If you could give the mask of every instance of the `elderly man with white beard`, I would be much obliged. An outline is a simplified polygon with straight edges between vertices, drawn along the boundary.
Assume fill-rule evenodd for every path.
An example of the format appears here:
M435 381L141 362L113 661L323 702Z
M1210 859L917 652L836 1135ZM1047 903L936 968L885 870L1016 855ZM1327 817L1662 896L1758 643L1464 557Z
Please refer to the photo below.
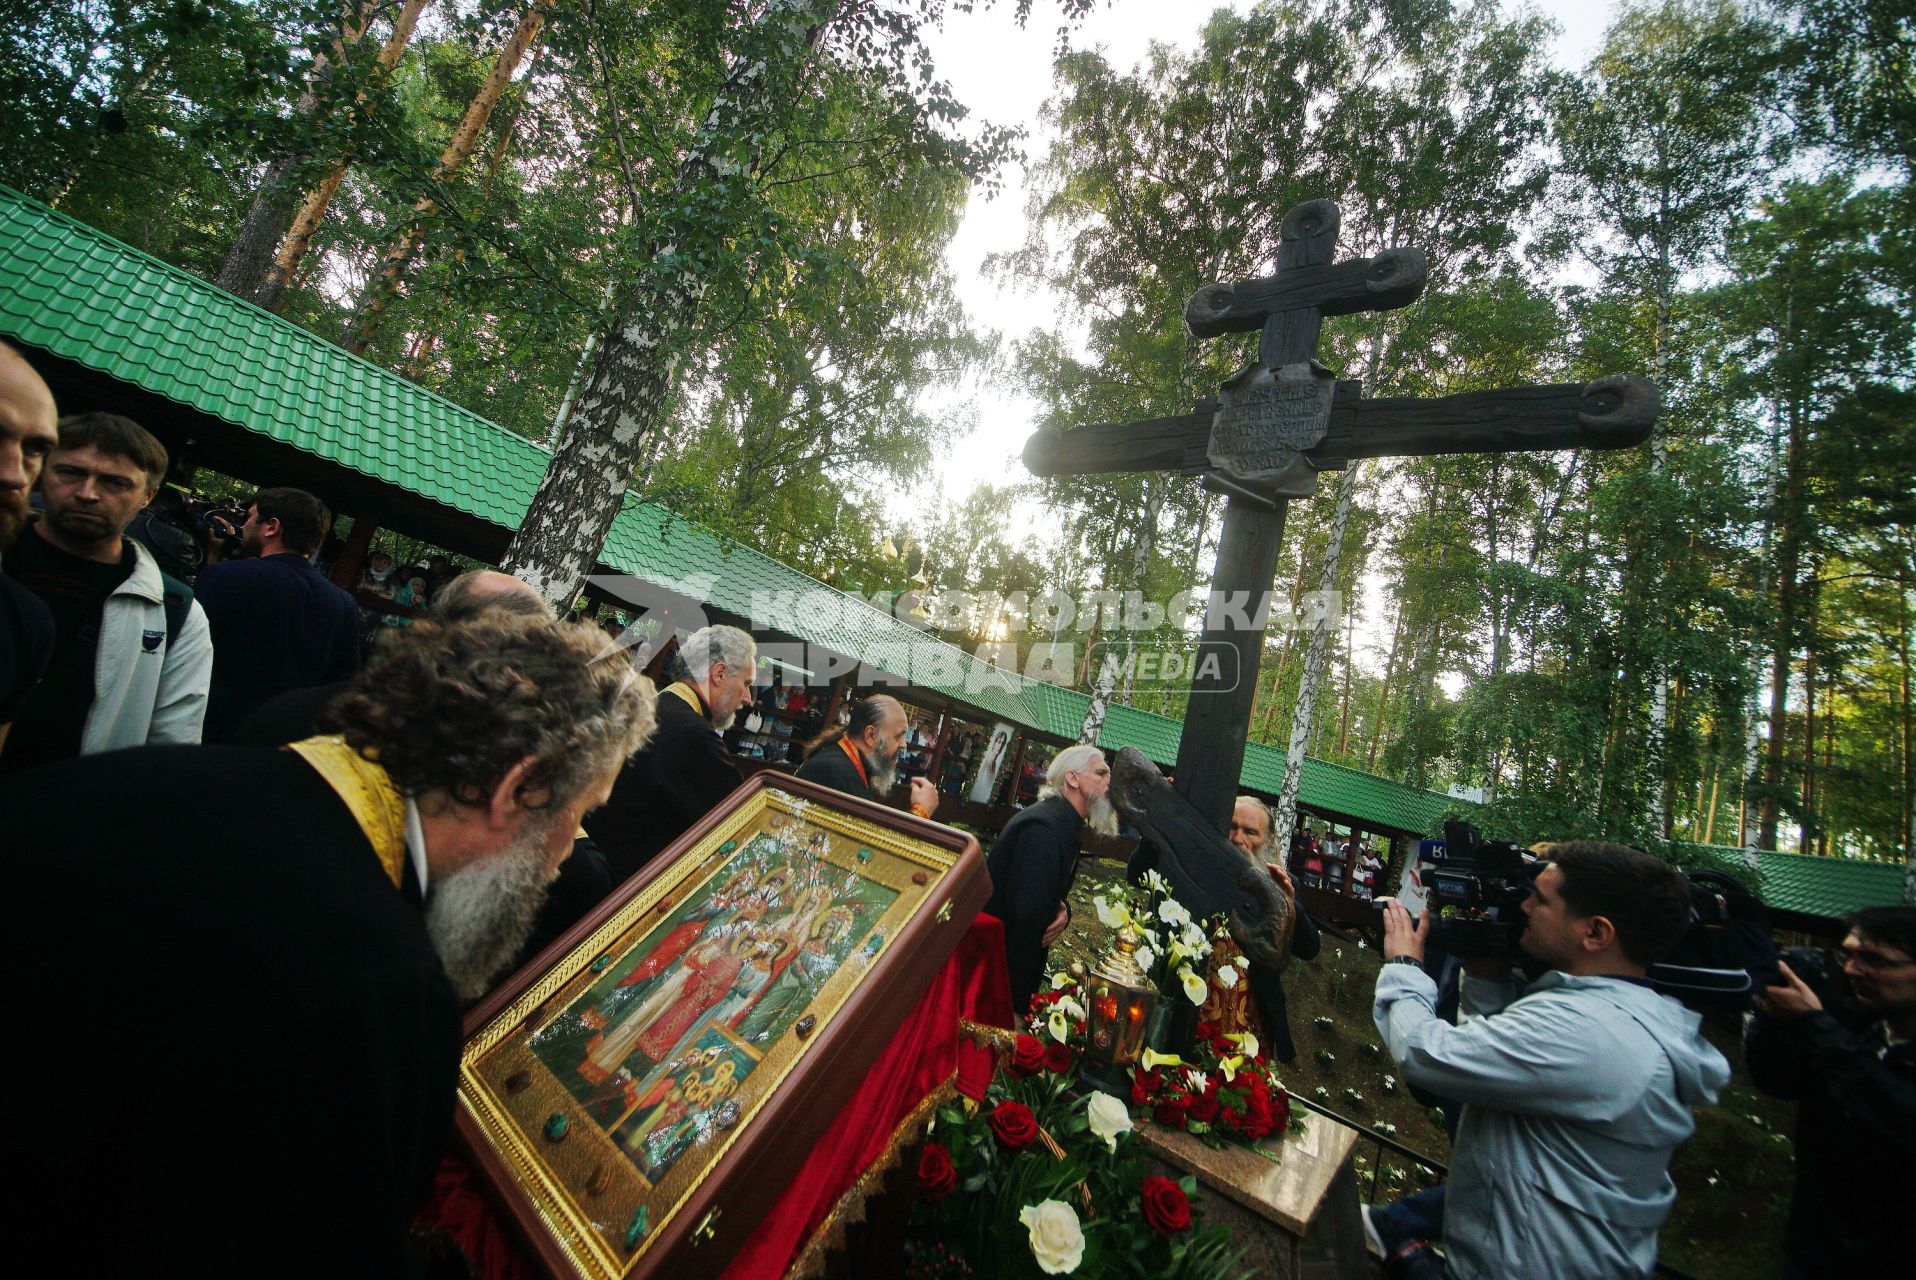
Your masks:
M985 911L1003 921L1014 1011L1022 1019L1042 981L1048 948L1063 933L1071 918L1066 900L1077 871L1080 832L1087 825L1100 834L1116 834L1118 817L1108 798L1111 767L1095 745L1081 744L1061 750L1051 761L1038 802L1021 811L1007 824L988 854L987 866L993 888Z
M427 1192L452 1119L462 1000L477 997L516 951L587 808L602 802L621 763L653 729L652 687L596 629L489 615L456 625L418 624L396 639L326 712L334 732L283 748L149 746L56 764L0 782L14 914L0 952L15 983L16 1025L43 1041L39 1050L9 1055L4 1096L6 1147L35 1176L7 1205L15 1225L74 1241L111 1241L156 1274L384 1276L408 1272L407 1224Z

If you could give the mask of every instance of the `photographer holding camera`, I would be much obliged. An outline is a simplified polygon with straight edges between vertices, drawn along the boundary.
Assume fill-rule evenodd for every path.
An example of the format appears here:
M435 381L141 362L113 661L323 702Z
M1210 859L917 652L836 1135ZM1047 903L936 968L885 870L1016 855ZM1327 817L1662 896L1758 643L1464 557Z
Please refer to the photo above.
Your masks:
M1646 973L1683 935L1689 919L1690 893L1675 869L1642 851L1590 840L1553 845L1524 905L1520 949L1548 970L1521 988L1506 957L1467 958L1459 1025L1449 1026L1436 1016L1437 987L1421 967L1432 911L1415 922L1394 900L1384 910L1384 956L1374 1004L1375 1024L1408 1082L1465 1104L1450 1163L1443 1234L1446 1277L1551 1277L1569 1280L1651 1275L1656 1263L1656 1234L1675 1200L1667 1170L1672 1153L1695 1129L1690 1106L1713 1101L1730 1076L1727 1062L1700 1035L1701 1017L1651 988Z
M1916 1190L1916 907L1877 907L1857 912L1848 919L1841 960L1854 999L1840 999L1821 953L1793 956L1805 972L1818 960L1813 986L1786 963L1781 967L1784 981L1761 992L1747 1045L1747 1061L1756 1085L1770 1095L1799 1101L1795 1149L1797 1173L1785 1243L1789 1277L1885 1276L1908 1267L1907 1227L1894 1206L1909 1205Z

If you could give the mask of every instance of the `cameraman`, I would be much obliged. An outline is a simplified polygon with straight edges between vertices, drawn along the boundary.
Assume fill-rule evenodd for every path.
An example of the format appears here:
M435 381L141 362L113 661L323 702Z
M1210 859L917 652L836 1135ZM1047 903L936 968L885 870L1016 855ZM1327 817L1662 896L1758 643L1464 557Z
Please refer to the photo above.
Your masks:
M1810 987L1785 963L1782 982L1760 993L1747 1047L1747 1062L1758 1087L1775 1096L1799 1101L1796 1143L1797 1180L1791 1203L1786 1250L1789 1277L1890 1275L1909 1266L1908 1229L1894 1206L1916 1204L1916 907L1878 907L1852 914L1841 952L1854 1000L1837 1000Z
M1727 1062L1699 1035L1700 1016L1650 989L1646 970L1678 941L1688 922L1689 895L1678 872L1645 852L1592 840L1553 845L1524 907L1521 949L1549 970L1521 990L1504 958L1472 958L1462 988L1463 1021L1452 1027L1436 1017L1437 988L1421 967L1431 911L1415 923L1395 900L1386 906L1384 954L1375 1000L1374 1021L1408 1082L1464 1103L1450 1165L1444 1222L1445 1275L1470 1280L1489 1277L1607 1278L1651 1275L1656 1263L1656 1233L1675 1200L1667 1169L1673 1151L1694 1129L1690 1106L1713 1101L1730 1074Z

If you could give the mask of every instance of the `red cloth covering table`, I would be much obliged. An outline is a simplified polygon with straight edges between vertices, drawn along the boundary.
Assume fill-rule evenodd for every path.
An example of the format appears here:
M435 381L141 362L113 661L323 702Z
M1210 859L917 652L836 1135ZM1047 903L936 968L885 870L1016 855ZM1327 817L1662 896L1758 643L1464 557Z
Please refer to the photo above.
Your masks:
M959 946L840 1111L826 1140L816 1144L794 1175L790 1186L729 1266L726 1280L757 1280L784 1275L820 1229L843 1198L869 1169L896 1159L915 1142L928 1116L919 1113L928 1100L949 1092L955 1080L989 1079L996 1053L959 1034L960 1019L1005 1028L1014 1026L1001 921L980 913L961 940ZM416 1220L421 1229L444 1232L459 1246L481 1280L531 1280L534 1274L486 1200L464 1161L450 1154L442 1163L433 1195Z

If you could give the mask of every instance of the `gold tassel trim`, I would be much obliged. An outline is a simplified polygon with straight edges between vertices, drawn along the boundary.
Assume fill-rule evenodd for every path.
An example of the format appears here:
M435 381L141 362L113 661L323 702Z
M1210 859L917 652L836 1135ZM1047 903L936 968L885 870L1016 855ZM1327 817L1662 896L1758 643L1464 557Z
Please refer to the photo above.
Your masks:
M958 1098L955 1074L919 1102L895 1128L883 1152L859 1175L813 1232L787 1273L787 1280L813 1280L823 1272L829 1253L843 1245L849 1228L864 1220L868 1198L879 1191L887 1176L897 1167L907 1150L915 1147L929 1126L938 1107Z

